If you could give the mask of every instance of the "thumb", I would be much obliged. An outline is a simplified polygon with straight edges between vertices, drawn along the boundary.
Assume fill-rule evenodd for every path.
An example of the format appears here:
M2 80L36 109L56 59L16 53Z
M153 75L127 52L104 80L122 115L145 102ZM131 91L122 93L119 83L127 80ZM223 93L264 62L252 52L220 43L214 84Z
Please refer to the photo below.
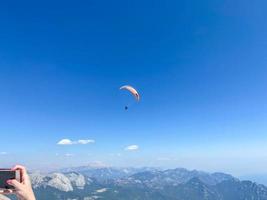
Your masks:
M8 180L7 183L12 186L16 188L14 189L20 190L22 188L22 184L17 181L18 180L13 179L12 180Z

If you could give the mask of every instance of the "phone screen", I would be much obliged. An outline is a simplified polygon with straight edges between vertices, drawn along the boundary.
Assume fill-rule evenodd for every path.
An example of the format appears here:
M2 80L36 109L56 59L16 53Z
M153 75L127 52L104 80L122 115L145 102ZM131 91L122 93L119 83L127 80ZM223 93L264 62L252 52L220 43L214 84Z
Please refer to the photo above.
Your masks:
M7 180L11 179L15 179L16 177L16 172L14 171L9 170L1 171L0 169L0 188L3 189L14 189L14 187L6 183L7 181Z

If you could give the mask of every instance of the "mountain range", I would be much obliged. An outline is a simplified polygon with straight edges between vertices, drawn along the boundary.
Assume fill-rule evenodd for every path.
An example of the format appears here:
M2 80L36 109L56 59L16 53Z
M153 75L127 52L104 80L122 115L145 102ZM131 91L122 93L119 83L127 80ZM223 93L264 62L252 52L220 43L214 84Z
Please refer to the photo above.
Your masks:
M250 181L242 181L228 174L220 173L210 173L194 170L189 170L182 168L163 170L152 168L117 168L105 167L95 168L94 167L81 167L65 169L45 174L35 172L30 174L34 190L38 200L98 200L96 199L105 200L267 200L267 187Z

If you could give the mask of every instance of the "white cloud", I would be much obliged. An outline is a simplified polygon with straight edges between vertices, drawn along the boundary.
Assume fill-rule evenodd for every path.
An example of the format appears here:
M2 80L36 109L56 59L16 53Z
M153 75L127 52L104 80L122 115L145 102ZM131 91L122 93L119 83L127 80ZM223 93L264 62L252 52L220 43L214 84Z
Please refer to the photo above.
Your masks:
M63 139L61 140L56 144L61 145L72 145L73 143L71 140L67 139Z
M77 143L80 144L84 144L95 143L95 141L93 140L86 139L88 140L78 140Z
M136 151L140 148L139 147L138 145L132 145L128 146L124 149L127 151Z
M95 143L95 140L88 139L84 140L86 139L81 139L77 141L73 141L69 139L63 139L61 140L56 144L61 145L70 145L79 144L84 145L92 143Z
M0 155L7 155L7 152L0 152Z

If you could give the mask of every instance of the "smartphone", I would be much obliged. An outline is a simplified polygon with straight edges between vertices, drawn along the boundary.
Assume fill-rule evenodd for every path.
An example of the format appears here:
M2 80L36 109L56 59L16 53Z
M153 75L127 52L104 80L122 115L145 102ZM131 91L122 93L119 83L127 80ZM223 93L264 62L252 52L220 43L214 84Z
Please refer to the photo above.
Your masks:
M14 189L14 187L8 184L6 180L15 179L19 182L21 182L21 171L19 170L4 169L0 169L0 190L7 189L15 190Z

